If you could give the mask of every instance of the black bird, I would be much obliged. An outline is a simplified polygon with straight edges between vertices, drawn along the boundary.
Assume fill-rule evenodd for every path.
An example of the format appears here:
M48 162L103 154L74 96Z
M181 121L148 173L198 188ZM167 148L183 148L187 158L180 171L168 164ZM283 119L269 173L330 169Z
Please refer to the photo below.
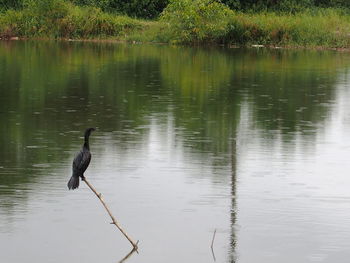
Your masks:
M73 161L72 170L72 175L68 183L68 188L73 190L79 187L79 178L80 176L82 180L86 177L84 177L84 173L87 168L89 165L91 159L91 155L89 145L89 137L92 131L95 131L95 128L89 128L85 130L84 139L84 144L81 150L76 155Z

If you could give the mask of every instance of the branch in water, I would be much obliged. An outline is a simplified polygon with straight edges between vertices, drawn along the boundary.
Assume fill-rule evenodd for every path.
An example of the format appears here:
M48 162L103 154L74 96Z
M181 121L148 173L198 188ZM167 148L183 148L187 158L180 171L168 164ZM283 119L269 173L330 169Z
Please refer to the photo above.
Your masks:
M87 185L95 194L101 202L108 213L112 220L112 223L110 224L114 224L122 233L128 240L131 244L132 244L133 248L132 252L137 251L138 247L138 242L140 241L134 242L122 228L118 222L114 217L108 207L104 201L102 197L102 194L97 192L93 186L85 179L87 178L83 178L82 181L84 181Z

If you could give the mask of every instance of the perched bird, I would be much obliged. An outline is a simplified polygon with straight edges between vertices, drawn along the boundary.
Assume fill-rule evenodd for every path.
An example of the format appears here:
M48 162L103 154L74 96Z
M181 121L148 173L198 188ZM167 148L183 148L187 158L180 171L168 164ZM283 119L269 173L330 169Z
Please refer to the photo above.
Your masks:
M81 150L76 155L73 161L72 170L72 175L68 183L68 188L73 190L79 187L79 178L80 176L82 180L86 177L84 177L84 173L87 168L89 165L91 159L91 155L89 145L89 137L92 131L95 131L95 128L89 128L85 130L84 139L84 144Z

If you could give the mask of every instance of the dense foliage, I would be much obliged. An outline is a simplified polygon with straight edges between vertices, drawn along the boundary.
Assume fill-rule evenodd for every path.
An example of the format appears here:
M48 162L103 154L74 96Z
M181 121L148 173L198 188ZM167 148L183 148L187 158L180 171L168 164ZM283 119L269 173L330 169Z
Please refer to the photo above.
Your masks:
M237 10L241 10L245 11L250 10L256 11L269 10L277 11L292 12L299 11L304 8L308 8L314 5L314 0L223 0L221 1L232 9Z
M101 10L112 13L124 14L130 16L134 17L147 18L155 18L161 13L168 3L168 0L110 0L60 0L60 2L70 2L76 5L81 6L87 6L100 8ZM28 2L31 2L31 0L0 0L0 10L15 9L20 9L26 6Z
M208 0L171 0L161 17L166 24L170 41L186 43L211 42L229 44L247 45L251 44L274 45L313 46L342 47L348 47L350 44L350 39L348 33L350 30L350 17L335 9L319 9L301 12L296 15L291 13L265 12L260 12L256 13L252 12L245 13L232 11L224 5Z
M162 4L168 3L160 15L158 20L150 21L138 20L122 15L122 8L117 12L117 4L123 3L119 0L17 0L12 2L12 7L8 5L4 7L7 0L0 0L4 11L0 16L0 38L23 37L78 38L104 38L113 37L120 40L186 43L214 43L240 45L260 44L264 45L344 47L350 48L350 16L345 9L335 8L305 8L316 4L320 6L330 5L337 6L346 6L347 2L340 0L325 1L317 0L268 0L264 1L250 0L221 0L226 3L221 3L215 0L162 0ZM130 5L140 2L146 3L145 0L124 1L124 5L129 5L131 13L135 11ZM156 16L162 8L158 5L152 16ZM149 0L148 4L155 3L160 3L160 0ZM147 17L146 13L136 13L140 16ZM250 11L232 10L250 8ZM260 9L260 12L252 12L253 9ZM275 11L267 11L271 8Z
M214 41L226 34L228 22L233 13L227 6L211 0L172 0L162 14L161 19L169 25L172 34L172 38L174 41L187 42L193 42Z
M228 6L230 9L240 11L269 11L295 13L302 11L308 8L312 8L319 7L326 8L330 7L335 8L350 8L350 0L213 0L210 2L215 2L222 3ZM65 1L69 1L76 5L96 7L106 12L123 14L134 17L145 18L157 18L170 1L168 0L60 0L61 2ZM0 10L15 9L23 8L29 0L0 0Z
M105 11L115 13L115 12L128 15L128 16L144 18L154 18L158 16L163 10L166 6L169 0L108 0L70 0L74 3L78 5L86 5L98 7Z
M350 1L346 0L222 0L220 1L228 6L232 9L245 11L249 10L258 11L273 11L292 12L292 13L301 11L305 9L305 8L326 7L350 8Z

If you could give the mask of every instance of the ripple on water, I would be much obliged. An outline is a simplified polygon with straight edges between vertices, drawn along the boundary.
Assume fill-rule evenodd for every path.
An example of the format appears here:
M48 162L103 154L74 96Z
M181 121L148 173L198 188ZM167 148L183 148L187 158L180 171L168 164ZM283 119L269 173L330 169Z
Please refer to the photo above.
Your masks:
M51 167L51 165L47 163L41 163L37 164L33 164L32 167L41 168L47 168Z
M26 145L28 146L24 146L29 149L34 149L45 148L48 146L44 145Z

